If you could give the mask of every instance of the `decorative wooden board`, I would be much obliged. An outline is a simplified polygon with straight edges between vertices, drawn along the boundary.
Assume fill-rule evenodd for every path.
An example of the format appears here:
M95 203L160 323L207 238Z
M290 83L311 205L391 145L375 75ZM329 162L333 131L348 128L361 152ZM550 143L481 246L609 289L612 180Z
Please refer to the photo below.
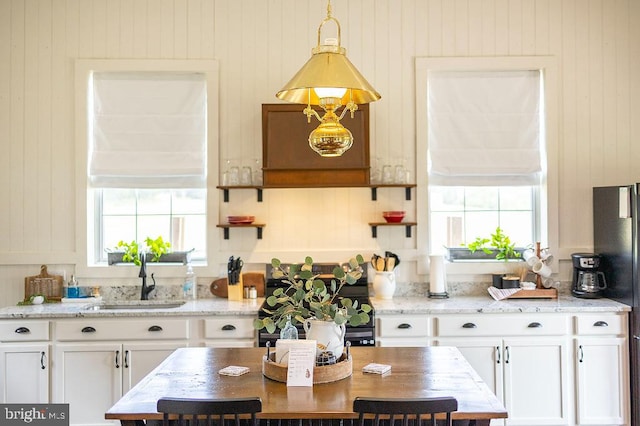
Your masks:
M550 289L542 288L538 288L533 290L521 290L508 297L508 299L534 298L543 298L558 299L558 292L556 288L548 288Z
M317 384L334 382L343 379L352 375L352 358L343 353L337 363L332 365L320 366L314 367L313 376L313 383ZM269 361L265 355L262 360L262 371L264 376L275 381L287 383L287 365L281 364L275 362L275 352L271 352Z
M35 276L25 277L25 301L29 300L32 295L44 295L48 301L60 301L63 296L63 277L58 275L49 275L47 269L47 265L42 265L40 274Z

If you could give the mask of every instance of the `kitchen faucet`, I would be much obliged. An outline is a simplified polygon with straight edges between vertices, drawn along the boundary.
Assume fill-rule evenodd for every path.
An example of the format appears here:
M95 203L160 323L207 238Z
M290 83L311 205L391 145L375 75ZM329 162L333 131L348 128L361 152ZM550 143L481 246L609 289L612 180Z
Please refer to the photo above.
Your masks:
M152 272L151 277L153 284L147 287L146 280L147 276L146 269L146 260L145 253L143 252L139 254L141 265L139 276L142 280L141 295L141 300L148 300L148 294L155 289L155 280L154 275Z

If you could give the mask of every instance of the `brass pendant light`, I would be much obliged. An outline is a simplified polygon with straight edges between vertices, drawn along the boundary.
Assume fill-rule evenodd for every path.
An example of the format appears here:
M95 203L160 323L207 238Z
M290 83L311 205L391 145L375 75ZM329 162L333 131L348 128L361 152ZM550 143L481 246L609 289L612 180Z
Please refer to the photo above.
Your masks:
M323 157L335 157L340 156L353 145L352 133L340 123L346 112L350 111L352 119L359 104L374 102L381 97L346 57L346 50L341 47L341 35L340 24L331 14L331 0L328 0L327 16L318 27L317 46L312 49L312 56L296 74L275 96L281 100L308 105L303 111L309 123L313 115L322 123L309 135L309 146ZM335 22L337 29L337 38L328 38L322 45L320 40L322 27L329 21ZM320 106L326 112L322 118L311 106ZM336 114L342 105L344 107L340 115Z

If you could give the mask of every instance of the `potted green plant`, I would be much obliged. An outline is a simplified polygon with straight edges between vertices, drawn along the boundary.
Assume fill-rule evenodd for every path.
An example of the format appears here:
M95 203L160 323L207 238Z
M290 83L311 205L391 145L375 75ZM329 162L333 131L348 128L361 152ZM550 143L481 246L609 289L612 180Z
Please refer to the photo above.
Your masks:
M147 261L169 263L181 263L185 264L190 261L189 256L190 252L172 252L170 242L164 240L162 236L159 236L155 239L148 237L146 238L143 245L134 240L130 242L119 241L114 250L108 253L108 264L111 265L117 263L133 263L138 266L141 266L140 254L145 253Z
M521 258L524 248L515 247L515 243L512 243L510 237L498 226L494 232L488 237L478 237L472 242L467 244L460 248L448 248L449 261L462 260L487 260L494 259L504 261Z
M318 352L328 351L338 356L343 352L345 324L356 326L370 321L371 305L361 304L348 298L338 295L343 286L355 284L362 276L364 259L361 255L357 255L344 266L336 266L333 270L329 286L313 272L313 259L307 256L302 265L291 265L287 270L283 269L280 260L276 258L272 259L273 278L282 279L289 287L276 289L266 300L268 307L262 309L269 317L254 320L254 328L259 329L265 328L270 334L278 328L283 329L289 322L293 325L299 323L303 324L308 339L317 340Z
M259 329L265 328L271 334L278 328L282 330L290 319L292 324L301 323L308 329L310 320L334 323L338 327L343 327L347 323L354 326L367 323L370 319L369 314L373 308L367 304L361 304L348 298L338 296L343 286L355 284L362 275L364 260L360 254L351 259L345 268L338 266L331 272L333 276L328 286L312 272L313 268L313 261L312 257L306 257L303 265L292 265L285 271L281 266L280 259L272 258L273 277L284 281L289 287L276 289L273 294L267 298L266 302L269 307L262 310L270 316L254 320L254 328Z
M507 261L510 259L521 258L521 253L515 250L515 243L512 243L509 236L505 234L503 230L498 226L493 234L491 234L489 239L487 238L478 237L475 241L467 245L471 253L480 250L487 254L495 254L495 259L500 260ZM488 243L490 247L486 247Z

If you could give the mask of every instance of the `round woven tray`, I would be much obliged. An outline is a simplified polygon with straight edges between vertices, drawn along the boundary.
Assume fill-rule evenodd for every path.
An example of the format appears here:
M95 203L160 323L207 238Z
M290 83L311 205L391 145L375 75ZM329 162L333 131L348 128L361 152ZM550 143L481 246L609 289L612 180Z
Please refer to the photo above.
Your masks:
M314 367L313 374L313 383L317 384L333 382L343 379L352 375L352 358L344 352L336 364ZM275 353L270 353L269 358L263 355L262 369L263 375L268 378L280 382L287 382L287 365L281 364L275 362Z

